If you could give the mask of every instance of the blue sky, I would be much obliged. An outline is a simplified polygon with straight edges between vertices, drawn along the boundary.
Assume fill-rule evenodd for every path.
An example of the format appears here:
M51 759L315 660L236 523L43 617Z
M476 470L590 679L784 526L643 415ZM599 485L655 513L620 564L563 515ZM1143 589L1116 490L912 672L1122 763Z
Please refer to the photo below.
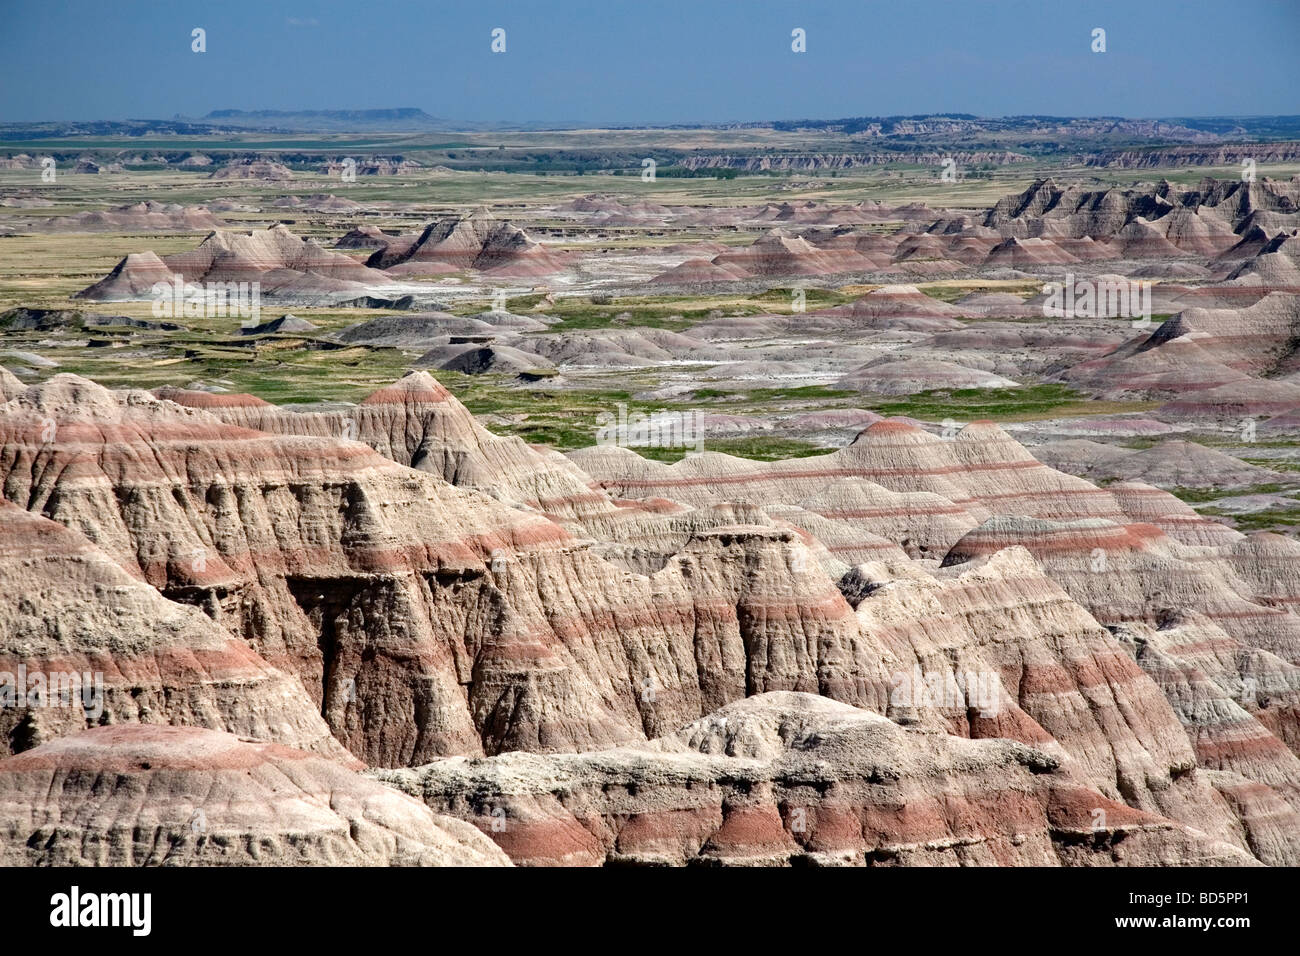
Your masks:
M206 2L0 0L0 121L196 117L212 109L349 109L412 106L452 120L578 122L596 124L703 122L954 112L991 116L1021 114L1154 116L1300 113L1300 0L1124 0L951 0L809 0L801 3L747 0L518 0L514 2L210 0ZM207 31L207 53L191 53L191 29ZM1106 29L1107 53L1090 51L1092 28ZM791 29L807 31L807 53L791 52ZM491 30L506 29L506 53L491 53Z

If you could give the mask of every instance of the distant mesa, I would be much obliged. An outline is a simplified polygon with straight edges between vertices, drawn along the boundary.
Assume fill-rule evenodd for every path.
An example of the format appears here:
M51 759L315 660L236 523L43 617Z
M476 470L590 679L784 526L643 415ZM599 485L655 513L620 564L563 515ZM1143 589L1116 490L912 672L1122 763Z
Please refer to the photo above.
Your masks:
M123 173L127 170L119 163L98 163L89 159L81 159L75 165L72 172L79 174Z
M260 159L239 159L234 160L211 173L209 178L215 180L240 180L289 181L293 179L293 174L287 167L279 163Z
M419 108L405 107L357 110L255 110L223 109L211 111L202 120L221 127L241 127L271 130L335 131L382 130L400 131L411 130L440 130L465 127L452 127L445 121L431 116Z
M336 176L346 172L351 172L361 176L399 176L420 171L424 168L416 161L399 156L389 156L385 157L368 157L354 160L350 165L337 158L332 158L322 165L322 171L327 175Z
M92 210L71 215L33 221L28 228L32 232L129 232L210 231L226 228L227 224L203 206L186 206L149 200L142 202L124 205L105 210Z
M304 197L294 196L285 196L272 203L273 207L316 212L339 213L354 213L364 208L361 204L349 199L331 194L315 194Z

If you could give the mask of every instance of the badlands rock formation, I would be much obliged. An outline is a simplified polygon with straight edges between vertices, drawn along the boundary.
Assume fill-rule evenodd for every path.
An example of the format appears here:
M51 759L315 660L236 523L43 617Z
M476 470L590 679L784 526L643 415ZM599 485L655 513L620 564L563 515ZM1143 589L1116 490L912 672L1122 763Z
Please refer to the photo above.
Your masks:
M29 695L0 711L0 778L15 780L15 862L158 861L133 833L164 834L176 862L210 862L209 849L177 831L194 798L140 822L127 808L85 824L88 844L45 840L52 820L89 812L76 786L50 790L50 772L77 781L144 758L161 783L118 775L116 787L163 786L183 796L227 786L268 812L223 820L222 859L321 862L503 862L530 864L1024 863L1078 865L1300 863L1300 547L1293 536L1240 533L1168 492L1242 492L1213 515L1270 496L1286 508L1290 474L1266 444L1250 461L1189 440L1198 428L1284 437L1300 431L1300 280L1295 183L1202 183L1093 190L1041 181L983 213L791 202L752 207L671 207L591 196L549 209L561 223L723 225L758 236L742 246L697 238L609 256L663 287L735 282L763 293L794 277L867 287L830 309L715 312L667 328L566 323L563 309L465 314L457 288L498 279L585 281L604 253L560 253L480 210L400 235L361 225L329 251L278 226L247 235L216 231L190 253L130 255L83 298L145 299L156 281L253 282L288 300L410 307L347 326L283 316L229 337L243 348L400 349L412 368L563 377L673 369L636 396L681 401L696 370L722 393L777 391L773 384L853 387L852 408L803 407L772 420L720 404L700 416L708 435L847 432L831 453L764 463L706 450L669 465L602 439L568 455L489 432L427 371L415 371L357 403L281 407L210 385L113 392L24 350L19 375L0 374L0 633L0 693L5 672L102 674L92 700ZM1006 426L885 418L879 397L967 387L1018 399L1029 390L1150 405ZM1142 276L1155 280L1151 317L1057 315L1047 281L1080 288ZM60 341L106 328L177 331L146 320L31 307L0 317L8 331ZM356 788L400 799L377 781L415 796L372 817L336 803L303 839L294 804ZM231 761L277 773L303 766L284 811L253 782L226 778ZM944 302L911 283L974 273L990 281ZM292 207L333 217L349 205L312 196ZM446 306L415 300L410 278L450 293Z
M261 180L279 182L293 180L293 174L287 167L277 162L253 158L247 159L233 160L210 174L209 178L216 180Z
M1263 252L1274 253L1300 225L1300 181L1261 180L1258 184L1208 179L1190 189L1163 181L1153 186L1091 190L1040 179L1021 193L1005 197L981 216L920 209L915 217L904 216L901 210L885 211L890 221L903 223L888 235L856 227L877 221L869 211L858 207L824 207L814 212L802 206L774 207L770 210L732 210L729 222L778 224L749 245L726 250L710 258L692 257L650 279L658 286L702 286L776 277L883 274L889 276L939 277L980 271L986 274L1057 274L1067 267L1088 272L1096 262L1110 261L1122 272L1161 278L1227 278L1227 289L1217 293L1248 304L1271 290L1300 291L1292 255L1254 260ZM685 223L692 217L666 210L663 219ZM626 213L601 222L636 223L637 217ZM1221 275L1210 275L1207 263L1224 267ZM595 217L607 216L604 205L597 203Z
M1037 445L1032 451L1036 458L1063 471L1096 481L1111 480L1139 481L1162 488L1201 488L1234 489L1285 481L1287 476L1242 461L1230 455L1193 442L1169 440L1144 450L1132 450L1081 439Z
M219 231L211 233L195 250L159 257L151 252L130 254L122 260L108 276L77 294L78 298L102 301L112 301L149 298L155 282L171 284L177 274L187 284L259 282L262 295L297 300L311 300L360 294L371 288L393 283L391 279L344 254L323 249L313 240L299 238L281 224L268 229L246 234Z
M105 210L97 210L33 221L27 228L32 231L73 232L132 232L211 231L225 228L226 224L203 206L188 207L183 205L149 200Z
M417 802L320 757L286 747L188 727L122 726L83 731L0 761L0 828L6 835L0 854L4 866L351 866L510 865L504 854L469 824L432 813Z
M435 275L471 269L498 276L519 277L539 276L561 271L564 267L563 259L535 242L522 230L510 223L493 218L486 210L479 210L470 215L433 222L418 234L395 237L366 260L368 267L385 270L396 276Z
M823 457L760 464L709 452L669 466L608 445L565 457L487 433L444 388L419 372L351 407L292 411L242 396L194 391L114 392L63 374L35 386L3 380L1 486L21 542L56 541L58 560L25 543L0 554L11 578L57 575L87 586L16 594L10 617L27 633L6 658L97 662L116 721L223 729L330 752L317 713L337 742L439 811L480 824L516 862L782 862L1295 863L1296 775L1300 554L1292 543L1205 532L1181 502L1147 485L1108 490L1044 466L997 427L975 423L948 440L895 420L873 424L850 447ZM59 740L87 724L50 711L10 732L12 751ZM125 644L102 616L123 605L149 623ZM1209 659L1173 627L1210 629L1224 651ZM220 685L242 652L243 711L227 702ZM171 648L213 648L193 666ZM250 692L286 701L272 718ZM541 779L572 781L543 792Z
M1072 778L1056 758L1032 747L1008 741L976 741L906 729L884 717L809 694L767 693L729 705L646 747L575 755L509 754L483 761L452 758L419 768L375 774L440 811L473 820L519 864L572 866L609 864L750 866L791 864L928 866L939 865L1242 865L1251 862L1246 853L1174 822L1118 803Z
M1035 182L1021 194L1003 198L986 215L983 224L1005 236L1117 240L1128 252L1140 253L1144 244L1158 255L1170 249L1199 253L1223 252L1234 243L1233 230L1255 209L1294 212L1296 184L1268 180L1256 183L1206 179L1195 189L1183 189L1165 181L1154 188L1089 190L1076 186L1059 186L1049 179Z
M0 500L0 569L7 583L0 593L0 668L4 706L0 710L0 750L13 753L95 724L164 723L213 728L317 751L350 763L298 680L270 666L244 642L220 629L198 609L171 601L117 563L79 532ZM23 671L33 682L19 686Z
M1258 414L1260 409L1237 406L1249 405L1254 385L1263 385L1260 378L1284 378L1298 370L1295 341L1300 324L1300 294L1272 291L1246 306L1235 308L1187 307L1144 337L1134 338L1107 355L1061 371L1059 376L1105 397L1124 395L1174 399L1201 407L1201 413L1225 418L1237 413ZM1269 395L1278 411L1300 403L1300 398L1292 400L1293 382L1270 382L1262 393Z

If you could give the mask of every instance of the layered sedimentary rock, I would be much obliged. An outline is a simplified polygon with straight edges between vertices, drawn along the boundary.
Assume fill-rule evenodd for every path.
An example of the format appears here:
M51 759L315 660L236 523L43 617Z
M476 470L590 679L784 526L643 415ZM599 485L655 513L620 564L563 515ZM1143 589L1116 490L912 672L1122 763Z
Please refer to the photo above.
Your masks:
M293 174L285 165L276 162L252 158L231 161L210 174L208 178L215 180L261 180L279 182L293 180Z
M1043 466L1000 429L989 423L972 423L951 439L936 437L915 426L889 419L867 427L852 445L824 456L771 462L756 462L707 451L670 465L647 460L626 449L611 446L582 449L568 456L595 480L596 486L622 498L661 497L696 505L726 500L756 503L798 504L838 478L865 479L893 492L926 492L939 496L982 520L988 514L1007 513L1062 517L1122 517L1119 505L1106 490ZM919 532L912 538L917 547L933 551L946 546L944 537L928 538Z
M456 486L485 491L506 502L563 519L610 512L613 506L604 496L585 487L589 478L561 456L544 453L515 437L496 437L476 422L468 410L427 372L414 372L356 405L320 410L286 410L249 395L210 393L170 388L158 389L158 396L203 411L229 424L275 434L360 441L390 460L438 476Z
M974 369L943 360L884 356L854 370L837 382L836 387L857 389L864 392L888 395L908 395L935 388L983 389L1017 387L1017 382L991 372Z
M827 686L816 665L824 644L842 645L853 627L850 610L816 562L794 568L791 550L804 548L790 528L728 526L698 534L656 576L638 577L597 557L553 522L390 461L358 442L279 436L221 423L211 416L136 392L118 396L71 376L24 391L4 408L5 494L12 501L83 531L129 570L173 598L196 604L272 663L297 675L320 705L334 734L368 763L414 763L439 754L507 749L578 750L646 738L749 692L776 688L819 689ZM40 434L46 419L58 422L48 442Z
M893 667L887 714L903 721L941 716L947 731L969 737L1007 737L1048 749L1105 794L1139 808L1176 817L1229 841L1241 843L1237 824L1195 769L1195 758L1187 738L1166 701L1110 634L1038 568L1026 551L1011 548L955 576L936 579L899 568L861 568L872 587L866 589L855 610L863 631L883 643Z
M1232 544L1241 539L1239 533L1212 518L1202 515L1189 505L1165 491L1141 482L1117 482L1107 486L1107 490L1116 498L1125 514L1135 522L1153 525L1174 540L1186 545L1201 545L1215 547Z
M0 651L0 752L20 752L59 736L99 724L172 724L211 728L313 750L353 766L359 766L332 737L316 706L296 678L267 664L245 642L223 631L198 609L166 600L157 590L133 576L79 533L0 499Z
M905 729L878 715L806 694L769 693L729 705L646 747L577 755L504 755L480 762L454 758L411 770L383 772L377 776L442 812L473 821L520 865L603 865L607 864L750 866L791 865L1113 865L1246 864L1252 860L1243 851L1166 819L1116 803L1074 778L1048 753L1011 741L971 741Z
M854 249L821 249L804 239L790 235L780 229L773 229L745 248L720 254L712 260L713 265L723 269L734 270L745 276L791 276L826 275L844 272L871 271L875 264L864 258Z
M1245 308L1189 308L1173 316L1144 338L1136 339L1101 358L1079 364L1061 374L1064 379L1087 387L1105 398L1132 395L1197 401L1208 405L1230 403L1231 396L1246 389L1254 378L1285 375L1299 370L1294 343L1300 320L1300 296L1274 291ZM1223 391L1217 403L1204 397L1215 388ZM1287 383L1270 384L1275 393L1294 387Z
M156 282L172 283L177 274L185 284L259 282L261 295L309 299L326 295L359 295L372 287L393 284L385 274L369 269L348 255L323 249L314 240L298 238L284 226L277 224L266 230L244 234L219 231L211 233L195 250L159 257L151 252L128 255L107 277L76 294L78 298L107 301L147 298Z
M471 825L432 812L414 800L318 756L279 745L249 741L208 729L126 726L98 728L55 740L22 754L0 760L0 830L6 837L0 850L0 864L11 866L468 866L510 865L504 854Z
M395 237L366 260L370 268L387 270L394 275L434 275L471 269L499 276L523 277L544 275L562 270L565 266L564 259L534 241L521 229L508 222L495 219L484 210L466 216L449 218L432 223L417 235Z
M1028 238L1020 239L1013 236L1003 241L990 251L984 263L987 267L1004 266L1019 269L1048 265L1076 263L1079 259L1051 241L1043 238Z
M73 232L130 231L210 231L225 228L226 224L203 206L189 207L178 204L163 203L150 200L102 210L94 210L36 221L29 226L32 231Z
M1137 481L1163 488L1206 488L1233 489L1282 481L1286 478L1277 472L1242 461L1228 454L1193 442L1169 440L1146 449L1133 450L1082 440L1075 440L1038 446L1033 449L1034 456L1046 462L1061 461L1063 471L1098 481L1119 479Z
M996 426L977 423L946 439L894 420L873 424L849 448L818 458L765 463L706 453L667 466L610 445L565 457L486 433L428 374L415 373L357 405L288 411L242 396L192 391L112 392L70 375L13 391L0 410L4 496L16 506L77 530L120 573L181 614L207 613L206 632L248 645L270 666L292 674L338 740L372 766L398 767L519 750L555 755L646 747L743 698L783 691L822 695L910 727L904 749L918 758L949 737L1014 740L1047 756L1072 785L1174 828L1195 827L1220 849L1180 844L1184 853L1288 861L1296 849L1284 838L1288 769L1267 750L1300 738L1286 707L1243 706L1263 744L1254 763L1203 760L1194 739L1207 724L1182 706L1178 681L1142 667L1130 640L1101 626L1161 627L1165 596L1181 595L1244 650L1280 694L1297 662L1290 602L1300 602L1300 560L1286 547L1229 533L1213 545L1190 548L1131 523L1135 512L1181 520L1181 503L1150 486L1107 490L1044 466ZM1051 538L1058 527L1116 539L1087 547ZM711 831L672 860L707 859ZM618 859L603 835L580 858ZM1097 546L1118 571L1109 577L1090 571ZM1055 853L1075 839L1047 833L1039 851ZM851 842L851 860L894 838L882 831L879 844ZM178 710L171 723L200 723Z
M1283 737L1294 747L1297 702L1300 698L1300 669L1270 654L1243 646L1202 615L1192 612L1156 627L1133 622L1115 629L1118 637L1130 645L1137 662L1161 687L1186 729L1211 785L1226 798L1235 815L1241 820L1250 851L1263 862L1276 864L1295 858L1300 842L1300 762Z
M939 557L968 531L978 525L978 520L963 507L931 492L892 491L871 481L845 477L828 482L819 492L800 501L800 508L831 520L837 525L847 525L895 543L912 557Z
M1214 549L1181 545L1150 524L1125 525L1096 520L1062 523L1016 518L993 518L958 542L944 561L953 565L1018 544L1029 549L1057 583L1104 624L1114 627L1140 624L1163 628L1193 612L1218 628L1248 654L1266 653L1290 665L1300 664L1300 619L1292 611L1298 546L1272 535L1251 535ZM1294 748L1294 716L1285 708L1272 712L1278 737ZM1234 695L1235 687L1225 685L1224 692Z
M999 515L989 519L954 545L944 560L949 566L993 554L1011 545L1023 545L1048 569L1051 577L1097 615L1103 623L1119 623L1129 620L1158 620L1159 616L1184 605L1199 609L1210 618L1239 619L1233 627L1267 627L1266 620L1284 626L1284 612L1252 605L1233 585L1250 596L1251 588L1234 577L1224 578L1211 554L1181 545L1152 525L1091 519L1066 522Z
M6 450L4 491L9 500L82 531L128 570L171 597L199 605L234 635L244 638L271 663L298 675L321 705L335 733L368 762L402 760L406 754L480 747L477 730L461 686L473 666L491 672L492 666L467 655L462 637L467 614L484 640L515 628L525 646L530 625L516 619L486 568L493 550L564 549L568 537L555 525L394 463L356 442L282 437L222 424L206 414L135 392L119 397L82 379L59 377L28 390L6 406L2 427ZM535 597L526 616L546 627ZM451 615L435 609L448 599L461 607ZM57 424L44 436L43 421Z
M1050 179L1037 181L1020 194L1004 197L986 215L982 225L1010 237L1054 236L1113 240L1118 252L1133 259L1185 254L1212 255L1225 251L1236 242L1234 231L1252 212L1262 209L1290 214L1296 211L1294 184L1267 180L1252 183L1206 179L1196 188L1180 188L1166 181L1153 188L1085 190L1082 186L1059 186Z

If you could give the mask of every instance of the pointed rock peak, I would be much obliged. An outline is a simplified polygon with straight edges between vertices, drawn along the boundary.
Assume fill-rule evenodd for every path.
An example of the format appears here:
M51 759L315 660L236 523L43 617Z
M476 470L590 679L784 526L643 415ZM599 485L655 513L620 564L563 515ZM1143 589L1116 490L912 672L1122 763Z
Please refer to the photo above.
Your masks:
M963 441L987 441L991 440L1004 441L1014 441L1006 431L998 424L990 420L976 420L969 423L958 432L957 439Z
M151 250L141 252L129 253L123 258L123 263L134 265L153 264L160 266L164 266L164 264L159 256Z
M107 388L86 378L70 373L59 373L44 382L30 386L17 397L18 403L29 408L37 414L50 417L57 422L70 421L118 421L122 418L123 408L120 398Z
M930 436L917 425L907 420L900 418L887 418L869 425L857 435L853 444L857 444L865 440L905 435Z
M0 400L7 401L15 397L26 390L27 386L24 382L6 368L0 365Z
M426 371L411 371L393 384L380 389L365 398L362 405L383 404L409 404L419 402L440 403L454 400L450 392L430 374Z
M27 388L13 400L20 407L29 409L33 415L51 419L57 424L71 423L122 424L129 422L153 424L161 422L184 422L191 425L197 421L215 421L199 411L160 399L148 391L136 389L115 391L74 374L60 373L45 381Z

